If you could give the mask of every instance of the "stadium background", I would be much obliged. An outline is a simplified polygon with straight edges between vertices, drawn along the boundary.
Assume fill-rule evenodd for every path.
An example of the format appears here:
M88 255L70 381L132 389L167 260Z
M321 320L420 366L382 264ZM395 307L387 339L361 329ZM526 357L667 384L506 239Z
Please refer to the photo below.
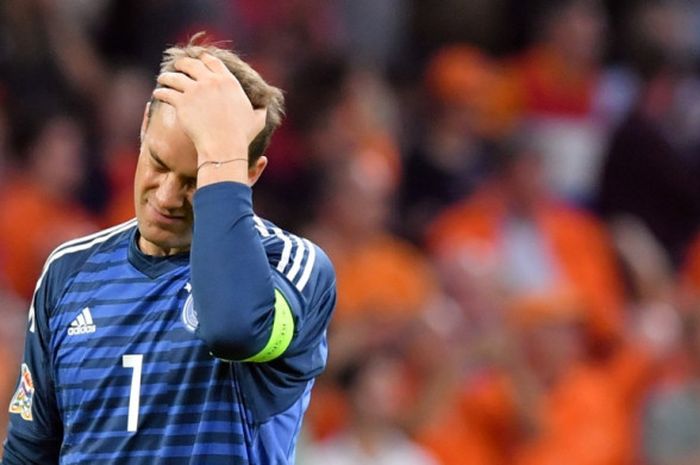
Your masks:
M14 388L28 304L35 281L49 251L63 241L129 218L140 121L163 48L203 30L241 52L269 81L287 91L288 117L269 150L270 166L255 190L257 212L287 228L305 233L328 251L338 270L339 303L332 326L329 369L317 384L298 451L298 464L587 464L700 464L700 306L700 129L700 1L488 0L3 0L0 8L0 399L7 404ZM3 437L7 414L3 408L0 431Z

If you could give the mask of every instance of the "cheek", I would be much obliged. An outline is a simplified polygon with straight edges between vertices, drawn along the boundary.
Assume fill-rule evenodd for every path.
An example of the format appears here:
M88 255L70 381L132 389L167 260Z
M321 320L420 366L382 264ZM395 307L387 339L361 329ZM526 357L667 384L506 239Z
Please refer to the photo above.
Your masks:
M157 174L151 170L146 166L139 162L135 173L134 184L135 194L139 196L152 189L158 186Z

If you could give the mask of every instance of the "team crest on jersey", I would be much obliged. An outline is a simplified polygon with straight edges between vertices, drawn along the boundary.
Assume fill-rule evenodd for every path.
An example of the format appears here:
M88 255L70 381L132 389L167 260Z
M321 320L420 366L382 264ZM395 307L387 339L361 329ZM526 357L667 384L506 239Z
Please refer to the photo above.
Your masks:
M198 325L198 318L197 313L194 307L193 298L192 294L189 294L185 302L182 313L182 321L185 327L189 332L194 333Z
M21 377L19 385L10 403L9 412L15 414L19 414L24 420L33 421L32 410L32 406L35 390L31 373L27 365L23 363L21 366Z

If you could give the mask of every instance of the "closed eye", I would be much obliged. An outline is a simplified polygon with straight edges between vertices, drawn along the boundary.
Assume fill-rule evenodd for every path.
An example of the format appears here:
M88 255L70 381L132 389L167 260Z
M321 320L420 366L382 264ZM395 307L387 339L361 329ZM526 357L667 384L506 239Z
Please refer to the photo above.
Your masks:
M149 154L153 163L154 164L156 169L161 172L166 172L170 171L170 168L165 164L152 149L149 149Z

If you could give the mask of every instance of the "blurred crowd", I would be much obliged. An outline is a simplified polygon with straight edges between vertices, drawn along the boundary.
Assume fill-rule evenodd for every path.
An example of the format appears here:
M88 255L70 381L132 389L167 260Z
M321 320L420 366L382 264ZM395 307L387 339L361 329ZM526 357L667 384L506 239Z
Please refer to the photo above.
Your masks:
M271 82L286 91L287 118L268 151L271 164L255 189L256 211L283 227L306 234L326 250L336 266L339 298L330 334L329 370L317 381L298 453L299 465L371 464L388 465L692 465L700 462L700 2L661 0L280 0L3 0L0 4L0 317L0 397L6 404L15 385L29 299L48 253L62 242L133 217L132 178L138 153L140 121L156 77L161 51L201 30L236 50ZM1 413L0 432L3 436L7 413Z

